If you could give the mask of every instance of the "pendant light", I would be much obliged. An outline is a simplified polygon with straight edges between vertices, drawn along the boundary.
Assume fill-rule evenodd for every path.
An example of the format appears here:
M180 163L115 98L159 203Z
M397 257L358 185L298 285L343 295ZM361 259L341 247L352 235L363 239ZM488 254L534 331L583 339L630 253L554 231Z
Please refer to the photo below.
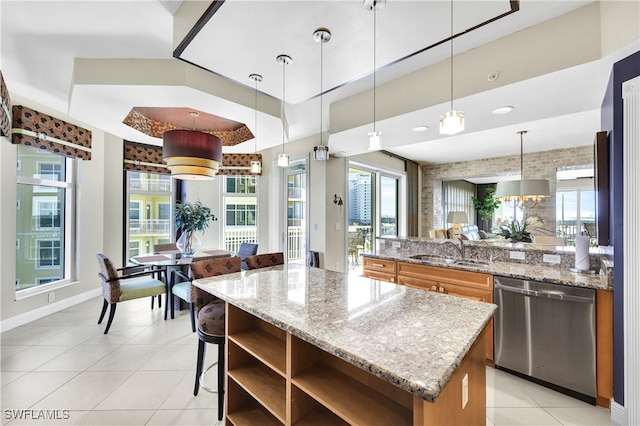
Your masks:
M454 110L453 105L454 93L453 89L454 71L454 52L453 48L454 38L453 21L454 23L453 4L453 0L451 0L451 10L450 17L451 21L450 25L451 27L450 60L450 110L443 115L440 116L440 134L452 135L460 132L465 129L464 112Z
M314 158L317 160L324 161L328 159L328 147L324 142L323 111L323 45L331 40L331 32L326 28L318 28L313 34L314 41L320 43L320 133L320 144L314 147Z
M282 65L282 71L283 79L282 90L283 92L281 104L281 119L283 124L282 143L282 153L278 155L277 164L280 167L285 168L289 166L289 155L285 153L284 147L285 145L285 131L284 124L285 116L284 112L285 98L285 87L286 79L285 70L286 66L292 62L292 58L290 56L283 54L278 55L276 59L278 63Z
M549 182L545 179L524 179L523 158L523 135L528 132L524 130L517 132L520 136L520 158L521 180L515 181L498 182L496 188L495 197L499 199L509 207L534 208L539 204L542 198L550 196Z
M373 12L373 131L368 133L369 139L369 145L368 149L372 151L382 150L381 132L376 130L376 47L377 25L377 10L382 9L387 1L385 0L364 0L364 8Z
M254 149L254 153L257 153L258 137L258 83L263 81L263 77L258 74L249 74L249 80L255 83L255 97L254 101L255 111L255 126ZM261 161L251 161L250 172L256 174L260 174L262 170Z
M165 160L173 178L193 180L213 180L222 162L222 141L217 136L195 130L195 118L199 115L196 111L190 113L193 120L193 130L182 129L166 131L163 135L163 160Z

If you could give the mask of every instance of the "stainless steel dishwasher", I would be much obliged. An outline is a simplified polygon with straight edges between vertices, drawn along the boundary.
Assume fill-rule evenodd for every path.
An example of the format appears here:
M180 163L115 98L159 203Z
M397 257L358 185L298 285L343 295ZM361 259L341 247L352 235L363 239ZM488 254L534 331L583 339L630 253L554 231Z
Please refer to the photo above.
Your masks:
M498 307L494 320L495 364L497 368L503 369L595 405L596 382L595 290L591 289L495 276L494 281L494 300Z

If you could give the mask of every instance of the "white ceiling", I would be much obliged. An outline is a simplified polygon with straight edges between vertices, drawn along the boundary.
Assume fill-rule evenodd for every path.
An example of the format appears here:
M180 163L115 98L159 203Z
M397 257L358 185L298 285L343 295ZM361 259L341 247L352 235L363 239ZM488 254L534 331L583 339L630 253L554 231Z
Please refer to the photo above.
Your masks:
M23 1L1 0L0 4L1 46L0 67L11 94L37 102L120 137L148 143L162 143L120 123L133 106L191 107L254 126L253 109L191 87L139 83L73 86L74 58L171 59L173 54L173 15L182 2L151 0L127 1ZM320 92L320 45L312 40L313 30L327 26L334 36L324 47L324 69L323 90L324 121L330 104L370 89L373 85L373 14L365 10L361 1L260 1L227 0L182 53L180 58L211 71L242 88L253 87L247 75L257 72L265 77L258 90L277 99L282 96L282 70L274 58L282 52L291 55L294 62L287 67L287 117L290 141L316 134L319 128ZM456 100L456 107L465 111L468 127L462 134L441 138L437 129L437 117L449 108L448 102L383 120L379 124L387 151L422 162L450 162L520 153L518 130L526 129L525 152L591 144L599 126L599 110L612 62L637 49L635 45L599 60ZM390 0L377 14L376 76L378 85L448 59L451 45L447 42L398 63L393 62L450 36L449 1ZM459 37L454 42L456 55L592 2L522 0L519 11ZM509 10L508 0L464 1L456 0L454 12L455 33ZM330 135L330 150L348 155L366 152L368 125ZM282 130L279 121L261 112L259 150L279 144ZM491 109L504 104L516 106L513 112L502 117L489 114ZM235 151L254 151L254 140L234 147ZM418 133L409 130L419 124L429 125L429 131ZM164 70L150 70L150 80Z

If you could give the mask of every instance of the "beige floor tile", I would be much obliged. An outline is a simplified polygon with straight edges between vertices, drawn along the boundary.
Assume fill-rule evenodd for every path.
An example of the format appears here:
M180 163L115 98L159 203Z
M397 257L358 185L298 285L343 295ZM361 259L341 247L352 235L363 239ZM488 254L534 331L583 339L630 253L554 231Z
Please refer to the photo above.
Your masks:
M217 409L189 409L187 410L158 410L147 424L150 425L186 425L190 426L203 425L221 425L225 423L217 421Z
M155 410L141 410L135 409L133 410L106 410L92 411L87 414L75 424L80 425L118 426L123 425L131 426L146 425L153 415Z
M195 372L195 368L197 357L197 345L166 345L159 351L140 368L140 370L176 370L187 371L193 369Z
M44 347L36 346L32 346L13 355L1 360L1 367L2 371L31 371L50 361L58 356L71 349L71 346L48 346Z
M140 368L152 357L163 349L164 345L123 345L108 354L89 368L90 371L134 371Z
M561 425L555 418L542 408L536 407L527 407L525 408L495 408L487 409L487 416L492 423L497 426L506 425L512 426L521 425L525 426L544 425Z
M86 326L80 326L72 327L66 330L40 342L39 345L76 345L80 344L96 335L96 328L94 324Z
M155 409L159 408L184 376L186 372L178 371L138 371L130 377L100 404L95 408L99 410L134 409Z
M525 394L520 388L519 384L514 379L522 380L511 375L501 371L497 370L488 374L486 378L487 387L486 400L487 407L538 407L535 401Z
M589 407L590 405L574 398L537 384L525 380L521 380L518 385L518 386L525 394L536 402L540 407L573 407L577 408L582 407Z
M600 425L607 426L611 424L610 411L601 407L586 405L587 406L572 408L545 408L551 415L564 425L585 425L583 426Z
M4 359L5 358L16 354L30 347L31 346L25 345L14 345L10 346L6 345L8 346L0 346L0 359Z
M217 394L213 394L200 389L199 394L195 397L193 393L195 382L195 364L194 368L186 373L182 379L172 391L168 398L164 401L160 407L161 410L190 409L213 409L217 410Z
M0 378L1 386L5 386L7 384L12 382L18 378L28 373L26 372L8 372L2 371L4 372L0 372Z
M102 325L95 325L96 329L96 335L82 343L86 345L97 344L106 345L104 344L116 345L123 344L127 342L136 335L146 329L148 327L142 326L135 326L124 325L120 327L114 327L113 323L108 335L103 334L106 326L106 320L104 320Z
M79 373L76 372L30 372L13 381L2 388L1 405L3 409L27 409L37 402L56 390L69 381Z
M78 345L37 368L36 371L83 371L91 366L118 348L118 346L112 345Z
M3 332L2 341L2 346L27 345L27 346L40 344L42 341L47 340L71 328L70 327L28 326L23 326L12 330L5 336ZM45 318L40 321L46 321L46 316Z
M36 403L33 407L43 409L54 407L72 410L92 410L101 402L105 399L129 378L134 373L126 372L85 372L78 375L55 391L55 392Z

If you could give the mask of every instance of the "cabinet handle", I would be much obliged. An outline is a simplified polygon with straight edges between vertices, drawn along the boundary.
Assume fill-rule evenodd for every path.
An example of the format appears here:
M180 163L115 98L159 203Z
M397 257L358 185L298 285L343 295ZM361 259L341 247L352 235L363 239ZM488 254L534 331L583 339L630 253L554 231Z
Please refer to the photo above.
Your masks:
M439 292L444 294L448 294L444 288L440 287L439 290Z
M395 278L393 277L391 277L390 280L391 282L395 282Z
M385 265L384 264L376 263L372 263L372 266L379 267L385 267Z
M437 289L437 285L436 287L435 285L431 287L430 291L435 292L439 291Z

